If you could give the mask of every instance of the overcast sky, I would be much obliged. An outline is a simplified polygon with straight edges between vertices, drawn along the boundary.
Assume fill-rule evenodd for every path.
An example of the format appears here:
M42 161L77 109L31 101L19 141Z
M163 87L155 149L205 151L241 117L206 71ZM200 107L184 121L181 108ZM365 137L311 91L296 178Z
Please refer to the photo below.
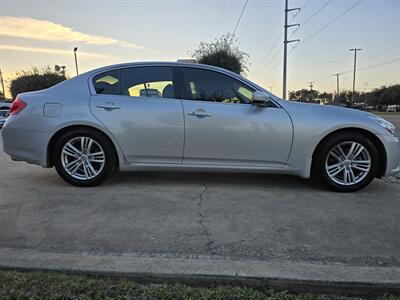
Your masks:
M209 0L109 1L7 0L0 0L0 66L8 82L16 71L36 66L66 65L69 75L74 76L73 48L77 45L80 72L106 65L121 62L151 60L174 61L179 58L184 58L202 41L209 41L225 33L233 31L246 0ZM335 73L343 73L340 83L342 89L350 89L352 84L353 53L347 49L357 47L363 49L358 56L357 90L365 91L382 85L400 83L400 0L289 0L290 7L302 7L299 14L289 17L290 22L304 24L293 34L289 32L290 39L301 39L300 43L292 50L294 43L289 46L288 71L288 90L310 87L308 82L314 81L314 89L332 91L336 89ZM282 49L284 0L249 0L238 27L236 34L240 41L240 48L250 55L250 68L245 76L280 96L282 87Z

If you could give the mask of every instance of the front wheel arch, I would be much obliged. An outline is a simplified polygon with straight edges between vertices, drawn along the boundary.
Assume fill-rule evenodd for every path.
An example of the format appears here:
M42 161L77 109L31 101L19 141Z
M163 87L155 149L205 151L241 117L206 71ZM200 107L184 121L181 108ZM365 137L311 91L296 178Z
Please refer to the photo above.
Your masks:
M108 139L111 144L113 148L114 154L117 159L116 160L116 170L119 166L119 156L115 146L113 142L107 134L97 128L96 128L92 126L82 125L72 125L63 128L57 131L51 138L48 144L47 151L47 165L48 167L52 167L54 166L53 155L55 148L56 143L60 137L64 135L67 132L74 130L81 129L85 129L92 130L96 131L102 135L107 139Z
M346 132L355 132L363 135L370 139L377 148L378 149L380 162L379 166L379 170L377 176L379 178L383 177L386 171L387 161L387 156L385 148L383 144L377 136L371 132L367 130L359 128L343 128L334 131L325 136L318 144L314 150L312 157L311 172L312 174L313 170L313 165L315 161L315 156L318 152L320 147L324 144L325 141L334 136Z

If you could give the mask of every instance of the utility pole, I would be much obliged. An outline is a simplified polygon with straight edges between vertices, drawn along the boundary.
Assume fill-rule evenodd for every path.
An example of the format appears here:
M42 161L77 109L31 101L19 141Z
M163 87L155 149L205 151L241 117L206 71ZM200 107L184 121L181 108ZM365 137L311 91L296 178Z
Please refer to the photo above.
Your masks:
M0 70L0 78L2 89L4 100L6 99L5 93L5 89L3 77L1 69Z
M78 47L75 47L74 50L75 63L76 69L76 74L78 75L79 74L78 71L77 57L77 53L76 53L78 49Z
M332 75L336 76L337 82L337 88L336 93L338 96L340 92L339 83L339 76L343 74L341 73L337 73Z
M363 49L359 48L352 48L348 50L353 51L354 51L354 64L353 81L352 98L352 106L354 105L354 101L355 87L356 70L356 63L357 55L357 51L361 51Z
M293 40L288 40L287 37L287 29L290 27L296 26L300 26L300 24L292 24L288 25L288 13L291 11L300 11L300 8L293 8L289 9L288 6L288 0L285 0L285 15L284 36L284 49L283 70L283 81L282 98L286 100L286 90L287 70L287 45L293 42L297 42L301 41L299 39Z
M343 74L341 73L337 73L332 75L336 76L337 85L336 96L334 99L338 97L339 97L340 92L339 81L339 76Z

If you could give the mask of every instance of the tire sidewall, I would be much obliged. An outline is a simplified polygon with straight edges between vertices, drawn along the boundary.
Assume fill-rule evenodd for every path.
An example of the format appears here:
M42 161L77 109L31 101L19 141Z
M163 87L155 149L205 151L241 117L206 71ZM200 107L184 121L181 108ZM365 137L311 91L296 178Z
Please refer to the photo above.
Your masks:
M379 169L379 153L375 145L365 136L356 132L346 132L333 136L323 143L317 153L314 167L316 175L320 177L324 183L332 189L336 191L343 192L353 192L358 190L364 187L370 183L376 176ZM329 176L325 167L326 158L331 149L337 145L344 142L356 142L360 144L366 148L370 155L371 161L371 167L368 173L364 179L356 184L349 186L341 185L332 180Z
M116 159L114 153L113 148L110 142L102 134L92 130L81 129L77 129L70 132L66 133L60 137L56 143L55 148L53 155L53 159L55 167L60 176L66 181L71 184L77 186L84 187L95 186L105 181L113 172L115 168L115 163ZM103 149L105 156L105 163L102 170L96 177L86 180L80 180L71 176L71 175L66 172L62 164L61 157L61 153L63 148L67 142L76 137L88 137L96 141Z

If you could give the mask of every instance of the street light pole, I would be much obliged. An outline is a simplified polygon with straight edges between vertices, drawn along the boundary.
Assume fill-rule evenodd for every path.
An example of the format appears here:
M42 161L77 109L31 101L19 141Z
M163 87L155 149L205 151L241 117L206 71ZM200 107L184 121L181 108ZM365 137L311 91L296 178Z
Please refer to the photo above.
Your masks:
M356 63L357 55L357 51L361 51L363 49L359 48L352 48L348 50L353 51L354 51L354 66L353 77L353 81L352 98L352 106L354 105L354 101L355 87L356 70Z
M78 47L75 47L73 51L74 51L75 63L76 70L76 74L79 75L78 69L77 58L77 53Z

